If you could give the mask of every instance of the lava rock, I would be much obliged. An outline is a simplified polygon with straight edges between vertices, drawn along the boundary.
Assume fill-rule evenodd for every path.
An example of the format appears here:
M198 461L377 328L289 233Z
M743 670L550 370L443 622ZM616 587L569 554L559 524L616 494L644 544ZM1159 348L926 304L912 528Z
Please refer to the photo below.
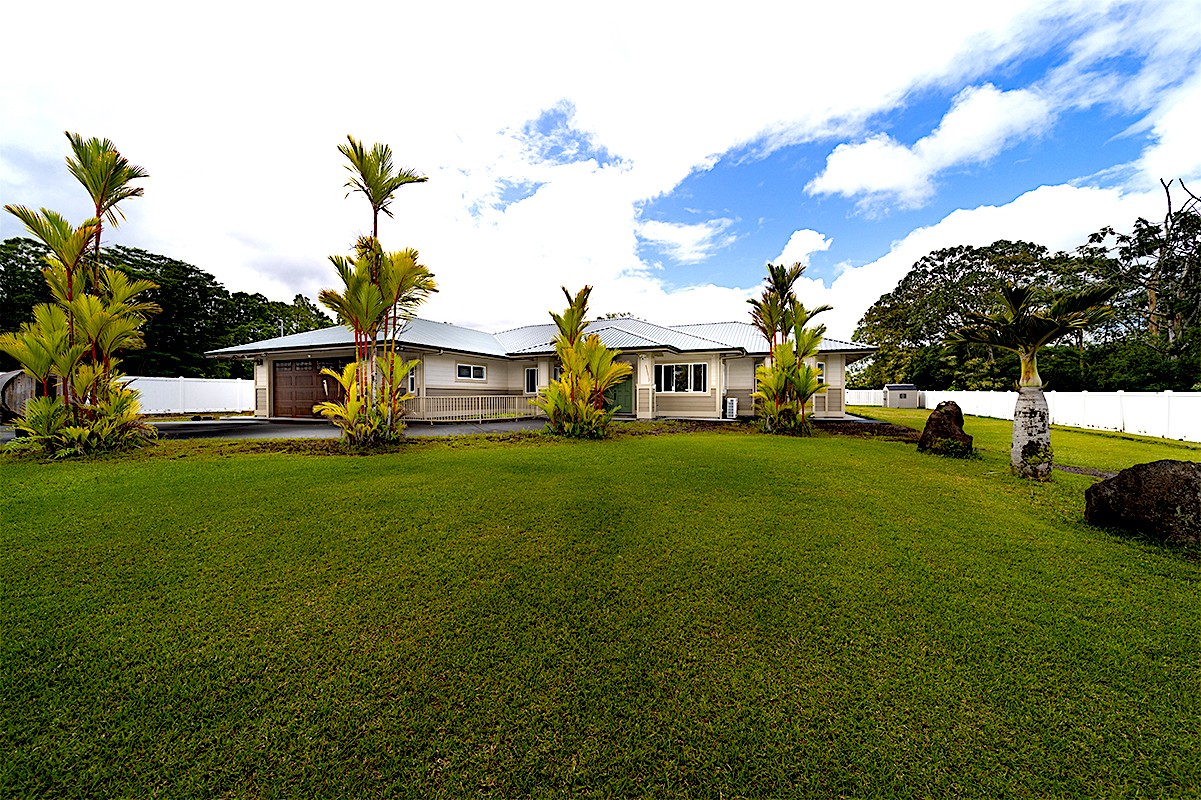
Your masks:
M1138 531L1173 544L1201 544L1201 463L1162 460L1139 465L1123 470L1113 477L1090 486L1085 493L1086 504L1085 517L1090 524Z
M963 429L964 420L960 407L953 401L945 401L940 403L929 416L918 443L918 450L940 455L962 458L972 457L973 452L973 437L965 433Z

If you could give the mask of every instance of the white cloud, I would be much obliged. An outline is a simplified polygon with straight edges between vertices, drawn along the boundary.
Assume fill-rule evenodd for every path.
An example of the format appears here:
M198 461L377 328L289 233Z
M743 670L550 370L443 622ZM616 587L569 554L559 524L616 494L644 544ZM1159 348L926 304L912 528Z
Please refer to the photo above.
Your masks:
M770 263L789 265L796 263L808 264L809 258L814 253L827 250L831 245L833 241L816 231L805 229L794 231L780 255Z
M859 143L838 145L827 160L826 169L806 186L810 194L837 194L847 197L866 197L868 201L895 198L902 206L911 208L924 205L934 193L934 180L939 173L957 166L986 162L1006 148L1023 139L1040 134L1051 123L1052 115L1048 101L1032 91L1022 89L1003 92L990 84L965 89L957 95L936 130L909 148L886 134L876 134Z
M1176 104L1164 112L1153 125L1152 133L1154 143L1145 148L1138 165L1145 178L1152 180L1179 178L1186 181L1201 179L1201 147L1198 143L1201 139L1201 81L1195 81L1192 89Z
M668 223L652 220L644 222L639 226L639 234L642 238L659 246L666 251L671 258L682 264L697 263L707 258L720 248L731 244L736 238L734 234L721 235L734 221L726 217L695 224Z
M4 147L0 152L0 190L4 202L55 208L78 220L88 216L86 198L63 169L64 129L112 138L130 159L147 167L146 196L123 205L129 221L105 240L168 254L210 271L229 288L286 299L333 284L326 255L345 252L371 224L365 200L344 197L345 172L335 146L347 136L391 143L398 161L431 176L429 183L403 188L380 228L385 247L417 246L443 288L422 312L427 317L492 329L546 320L546 309L563 307L557 286L594 285L594 311L627 310L665 323L744 318L754 287L668 286L639 255L640 236L687 260L713 253L734 235L717 204L710 221L686 227L640 220L639 210L737 147L763 151L840 131L852 133L929 87L961 87L1046 45L1062 30L1108 32L1081 49L1077 67L1061 69L1064 87L1080 69L1092 69L1096 89L1106 47L1153 48L1162 68L1196 59L1190 28L1157 7L1029 0L1002 4L957 4L954 15L886 3L866 25L860 8L846 4L778 4L682 15L672 7L641 3L615 6L603 15L548 4L515 16L507 6L482 4L469 11L438 4L364 4L358 16L281 12L271 4L243 4L234 25L224 9L118 2L110 8L129 40L139 42L138 68L122 71L119 90L77 91L95 69L88 59L96 31L85 3L25 4L6 11L5 22L23 34L6 43L10 63L38 63L38 81L12 70L0 76ZM1023 133L1015 119L1037 126L1047 115L1035 91L1002 92L987 86L963 92L936 132L911 148L883 136L861 142L861 166L829 164L823 180L874 190L882 174L891 196L920 196L939 171L999 152ZM919 255L909 251L965 233L956 216L914 234L873 266L847 269L830 288L811 280L806 287L839 306L845 338L864 308ZM403 82L372 68L372 56L353 49L364 17L378 30L405 30ZM1146 161L1165 171L1189 155L1184 124L1165 113ZM977 209L981 240L1017 211L991 216ZM808 51L762 46L766 36L803 38ZM1116 203L1097 226L1134 218ZM512 186L539 186L518 202L501 201ZM3 237L22 233L11 218L0 219ZM847 58L850 35L867 58ZM813 64L838 64L814 81ZM1133 16L1140 27L1121 42ZM1071 214L1048 204L1040 214ZM557 114L543 129L530 123Z

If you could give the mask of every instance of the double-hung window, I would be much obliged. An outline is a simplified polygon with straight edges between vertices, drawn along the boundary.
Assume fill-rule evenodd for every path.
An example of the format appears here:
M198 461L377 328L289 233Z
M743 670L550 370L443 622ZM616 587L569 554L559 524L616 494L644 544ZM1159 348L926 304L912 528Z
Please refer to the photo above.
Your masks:
M707 368L707 363L694 363L690 364L663 364L655 366L655 392L690 392L703 393L708 391Z
M817 361L816 363L817 379L819 384L823 384L826 382L825 373L825 367L826 365L824 361Z
M525 392L528 394L536 394L538 387L538 367L529 367L525 369Z
M456 365L456 379L486 381L486 367L482 365L466 364L460 363Z

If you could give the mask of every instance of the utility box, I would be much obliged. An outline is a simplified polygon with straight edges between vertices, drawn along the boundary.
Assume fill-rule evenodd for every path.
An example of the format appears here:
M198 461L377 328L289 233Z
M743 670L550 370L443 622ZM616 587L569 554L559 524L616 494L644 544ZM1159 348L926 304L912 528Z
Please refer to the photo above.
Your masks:
M738 398L734 397L726 398L726 419L736 419L737 415L738 402Z
M917 387L912 384L889 384L884 387L883 394L883 407L888 408L908 408L917 409L919 396Z

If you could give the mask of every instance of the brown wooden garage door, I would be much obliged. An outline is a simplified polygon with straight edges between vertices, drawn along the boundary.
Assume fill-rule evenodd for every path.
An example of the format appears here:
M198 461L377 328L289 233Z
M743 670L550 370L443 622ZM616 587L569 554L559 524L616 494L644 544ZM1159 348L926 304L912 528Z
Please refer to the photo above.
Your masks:
M283 417L318 417L311 408L318 402L319 373L316 362L312 360L298 360L294 361L275 361L274 372L275 401L274 416Z
M342 403L345 398L337 379L320 374L322 369L328 368L340 373L350 359L341 358L336 359L276 361L274 365L274 380L275 394L273 415L280 417L321 417L312 411L314 404L330 400Z

